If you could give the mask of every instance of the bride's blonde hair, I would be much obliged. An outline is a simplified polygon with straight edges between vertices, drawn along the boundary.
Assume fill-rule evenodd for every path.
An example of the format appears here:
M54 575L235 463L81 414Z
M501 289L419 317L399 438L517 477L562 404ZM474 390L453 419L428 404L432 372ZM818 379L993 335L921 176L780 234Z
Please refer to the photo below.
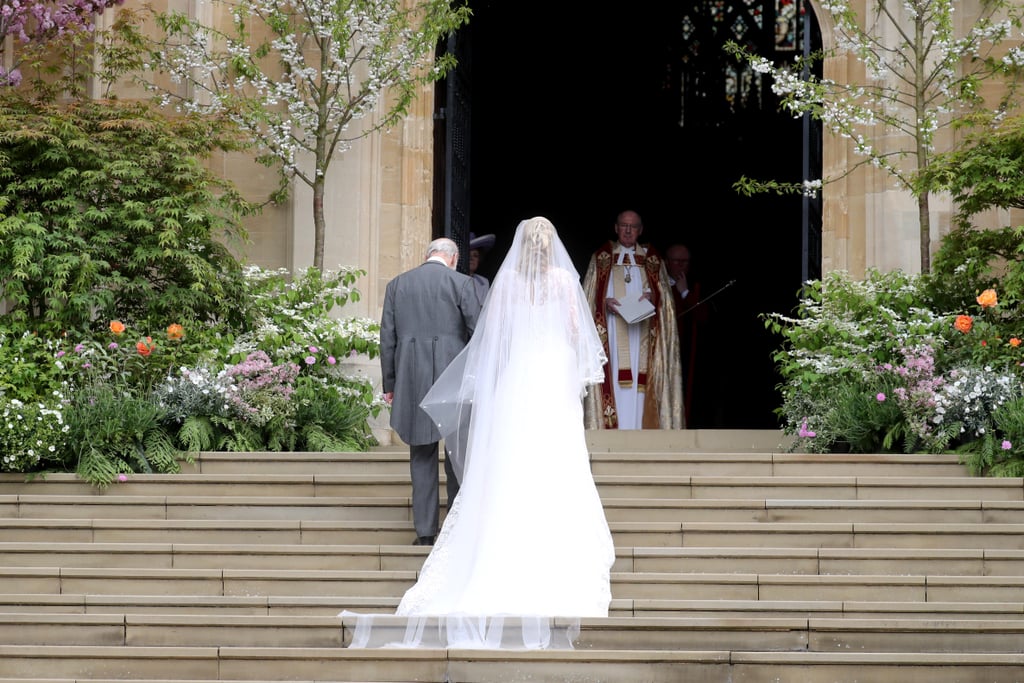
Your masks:
M523 228L523 242L520 257L520 272L538 271L542 272L547 270L550 265L551 252L555 231L553 224L547 219L543 217L535 217L527 220Z

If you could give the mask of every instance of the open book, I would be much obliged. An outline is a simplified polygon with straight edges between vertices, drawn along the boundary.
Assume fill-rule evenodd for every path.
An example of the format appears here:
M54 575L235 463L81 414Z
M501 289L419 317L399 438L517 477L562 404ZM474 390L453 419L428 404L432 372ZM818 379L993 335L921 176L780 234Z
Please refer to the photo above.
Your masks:
M618 313L627 323L632 324L639 322L655 314L655 307L649 300L642 298L637 299L624 299L620 301Z

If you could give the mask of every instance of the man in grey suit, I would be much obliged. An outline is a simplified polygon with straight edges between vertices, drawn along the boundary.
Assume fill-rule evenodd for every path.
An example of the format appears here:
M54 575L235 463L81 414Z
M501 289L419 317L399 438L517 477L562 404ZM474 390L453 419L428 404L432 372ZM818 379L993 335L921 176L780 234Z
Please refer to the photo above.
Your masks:
M409 447L416 545L432 545L439 527L439 443L441 436L434 422L420 407L420 403L436 379L465 346L474 330L480 308L473 281L469 276L456 272L459 253L457 245L451 239L441 238L430 243L423 264L392 279L386 287L382 316L380 352L384 397L390 408L390 425ZM449 506L458 491L459 485L449 458L445 457L446 484Z

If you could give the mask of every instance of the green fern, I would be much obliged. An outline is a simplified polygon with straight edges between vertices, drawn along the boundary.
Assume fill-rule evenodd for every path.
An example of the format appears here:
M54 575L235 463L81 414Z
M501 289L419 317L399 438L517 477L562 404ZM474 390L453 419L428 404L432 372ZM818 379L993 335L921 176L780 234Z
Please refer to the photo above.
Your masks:
M957 449L960 461L967 466L971 473L975 475L984 475L991 469L997 455L995 440L990 433L985 433L981 438L972 440Z
M146 433L143 439L144 447L139 449L140 456L147 459L152 470L162 473L180 473L180 461L181 453L174 445L172 436L161 426L157 425Z
M121 475L133 471L130 464L124 460L98 449L91 448L82 453L76 471L77 476L100 489L104 489Z
M186 451L193 453L215 449L218 442L217 431L209 417L192 415L185 418L177 432L178 443L182 445Z
M357 397L344 395L336 387L325 387L309 382L300 382L295 393L298 401L296 416L298 439L295 447L300 450L326 452L363 451L376 443L368 426L369 409L366 403Z
M928 439L928 452L935 453L939 453L948 452L952 446L960 437L963 427L962 423L958 421L944 423L937 428Z
M329 433L320 424L311 424L304 427L301 432L300 441L304 446L304 450L314 452L347 452L360 450L359 443L352 439L348 439Z
M115 392L111 387L89 387L82 391L67 413L69 450L76 456L75 470L82 479L101 487L106 486L120 474L135 472L150 473L155 472L179 472L181 452L174 447L173 439L163 423L163 412L160 407L144 399L127 392Z
M259 429L240 421L215 419L215 422L221 422L226 429L220 441L220 450L235 452L260 451L265 449L263 437Z

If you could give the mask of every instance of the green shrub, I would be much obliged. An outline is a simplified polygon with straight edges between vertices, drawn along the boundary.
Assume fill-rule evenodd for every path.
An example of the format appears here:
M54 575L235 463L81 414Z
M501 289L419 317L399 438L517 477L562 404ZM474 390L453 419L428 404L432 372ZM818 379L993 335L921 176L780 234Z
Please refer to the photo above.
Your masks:
M217 179L203 164L203 159L227 141L215 122L192 117L169 118L144 103L80 100L67 104L24 98L12 90L0 92L0 259L0 294L7 302L7 323L10 328L58 334L68 331L83 333L116 319L138 328L156 327L170 321L228 320L240 325L244 316L238 305L245 300L240 266L224 244L245 239L237 221L251 208L232 187Z

